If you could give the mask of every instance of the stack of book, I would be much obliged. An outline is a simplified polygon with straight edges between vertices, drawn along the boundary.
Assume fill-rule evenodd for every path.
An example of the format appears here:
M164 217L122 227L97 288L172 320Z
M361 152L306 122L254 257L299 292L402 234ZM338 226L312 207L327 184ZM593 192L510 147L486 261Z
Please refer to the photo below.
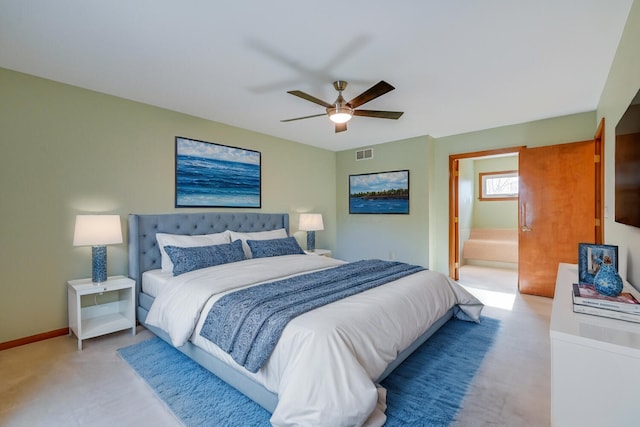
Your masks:
M622 293L615 297L606 296L598 293L592 284L573 283L573 311L575 312L588 314L640 323L640 302L637 300L640 296L626 284Z

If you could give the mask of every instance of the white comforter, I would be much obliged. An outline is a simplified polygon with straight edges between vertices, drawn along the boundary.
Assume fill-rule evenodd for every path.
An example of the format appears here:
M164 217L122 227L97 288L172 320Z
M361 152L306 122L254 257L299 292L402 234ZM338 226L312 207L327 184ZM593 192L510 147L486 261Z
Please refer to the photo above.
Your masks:
M174 277L157 297L150 310L146 322L167 331L174 346L180 346L189 340L253 378L278 395L279 402L271 418L272 424L278 426L311 425L343 426L382 425L385 421L385 390L373 383L397 356L449 309L457 305L456 316L478 322L482 303L449 278L437 272L423 271L308 312L292 320L285 329L268 362L255 374L249 373L215 345L198 334L212 304L226 293L239 288L338 265L344 262L320 256L292 255L280 257L253 259L199 270Z

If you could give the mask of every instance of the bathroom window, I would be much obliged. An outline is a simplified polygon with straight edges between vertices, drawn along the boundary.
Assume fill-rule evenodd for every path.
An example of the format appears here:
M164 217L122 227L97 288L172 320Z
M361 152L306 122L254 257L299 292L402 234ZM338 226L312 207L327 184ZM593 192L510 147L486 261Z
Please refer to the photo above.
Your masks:
M513 200L518 198L518 183L519 185L518 171L501 171L499 172L480 173L479 176L480 189L479 193L480 195L479 200Z

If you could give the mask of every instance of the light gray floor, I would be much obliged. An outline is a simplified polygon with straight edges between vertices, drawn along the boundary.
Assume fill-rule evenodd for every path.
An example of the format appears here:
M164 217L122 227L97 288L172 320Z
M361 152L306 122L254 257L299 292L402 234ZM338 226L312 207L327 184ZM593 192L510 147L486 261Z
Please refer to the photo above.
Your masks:
M494 345L486 357L470 388L458 417L459 421L456 425L477 427L486 426L532 426L550 426L550 352L549 329L552 299L517 293L517 272L509 270L493 270L485 267L465 266L461 270L459 282L478 297L485 304L484 315L501 320L501 329Z
M148 338L152 335L142 327L134 338L126 331L85 341L83 351L77 351L77 341L71 337L59 337L7 350L0 352L0 426L101 426L110 427L133 426L180 426L179 422L147 386L116 353L116 349ZM482 267L462 267L460 282L474 292L487 305L483 314L501 320L502 326L495 344L487 355L470 389L459 416L458 426L549 426L549 346L548 331L551 306L551 299L516 294L516 272L505 271L498 272ZM492 307L492 303L504 308Z

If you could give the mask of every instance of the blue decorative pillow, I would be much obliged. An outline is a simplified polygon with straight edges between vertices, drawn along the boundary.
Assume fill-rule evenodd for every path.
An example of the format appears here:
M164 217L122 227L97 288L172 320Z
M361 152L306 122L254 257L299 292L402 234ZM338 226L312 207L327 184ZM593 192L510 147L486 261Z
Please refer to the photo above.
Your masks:
M250 248L253 258L257 258L278 256L298 254L304 254L304 252L294 237L289 237L285 238L264 240L247 240L246 242Z
M173 275L176 276L195 270L217 265L241 261L246 259L242 246L242 242L238 240L233 243L207 246L191 247L165 246L166 251L173 264Z

